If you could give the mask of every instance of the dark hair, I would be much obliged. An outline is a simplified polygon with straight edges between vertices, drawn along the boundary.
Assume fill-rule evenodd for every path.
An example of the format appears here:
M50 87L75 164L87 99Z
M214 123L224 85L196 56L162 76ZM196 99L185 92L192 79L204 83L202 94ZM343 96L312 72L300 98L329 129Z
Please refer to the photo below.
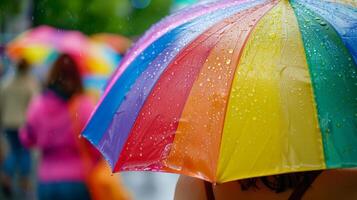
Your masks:
M66 54L62 54L55 62L49 73L46 85L48 89L53 91L61 97L65 99L65 100L69 100L72 96L83 92L83 88L81 76L79 69L72 57Z
M29 71L30 67L29 63L24 59L22 59L18 62L17 67L17 72L21 74L24 74Z
M260 189L257 185L257 181L259 180L268 188L273 191L277 193L283 192L289 189L294 189L293 193L289 199L300 199L306 191L311 185L317 177L322 171L313 171L309 172L303 172L284 174L270 176L266 176L257 178L253 178L241 180L239 181L242 191L252 189Z

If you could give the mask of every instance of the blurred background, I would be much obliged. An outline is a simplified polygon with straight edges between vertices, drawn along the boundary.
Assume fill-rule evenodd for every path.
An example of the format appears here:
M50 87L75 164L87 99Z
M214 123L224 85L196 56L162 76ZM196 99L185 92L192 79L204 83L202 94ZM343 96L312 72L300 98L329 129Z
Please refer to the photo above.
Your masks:
M66 30L77 30L87 35L92 35L96 33L112 33L121 35L129 38L135 40L139 37L152 25L168 14L198 1L199 0L106 0L104 4L102 0L67 0L61 1L39 0L0 0L0 43L1 47L0 52L3 60L5 45L19 34L32 27L36 27L40 25L47 25Z
M121 60L131 46L150 26L166 16L198 1L198 0L73 0L56 1L52 0L0 0L0 83L3 87L15 77L17 72L16 68L21 60L26 60L30 67L31 74L38 82L40 91L43 87L48 72L55 61L61 53L72 54L81 67L85 89L91 94L96 102L100 97L101 93L111 75L119 65ZM138 172L126 172L114 177L121 180L121 189L127 193L127 199L146 199L165 200L173 198L177 175L160 173ZM21 181L18 174L11 175L10 184L5 185L2 180L1 184L0 199L38 199L38 192L37 187L38 183L37 172L41 152L35 148L30 150L32 161L28 177L31 185L28 193L25 197L18 194L21 190ZM1 133L0 138L0 162L3 166L10 155L14 158L11 141L7 139L6 126L0 122ZM15 120L25 117L18 113L14 113Z

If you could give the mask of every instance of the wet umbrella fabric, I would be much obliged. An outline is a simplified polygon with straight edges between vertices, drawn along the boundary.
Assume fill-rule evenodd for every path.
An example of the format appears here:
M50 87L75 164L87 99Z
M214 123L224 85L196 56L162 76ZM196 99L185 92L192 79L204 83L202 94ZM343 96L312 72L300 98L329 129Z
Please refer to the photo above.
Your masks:
M356 45L357 9L352 1L329 2L325 1L294 0L290 1L238 0L224 0L198 4L176 13L153 26L130 50L106 89L104 95L83 132L84 136L101 151L115 171L140 170L169 172L183 174L219 183L245 178L302 171L352 167L357 167L357 138L356 134L357 106L357 86Z

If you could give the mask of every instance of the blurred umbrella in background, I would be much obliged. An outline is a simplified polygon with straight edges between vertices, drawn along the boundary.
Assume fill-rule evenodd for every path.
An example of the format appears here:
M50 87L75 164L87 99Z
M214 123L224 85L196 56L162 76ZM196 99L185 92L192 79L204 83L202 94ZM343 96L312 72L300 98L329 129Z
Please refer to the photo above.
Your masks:
M356 8L348 5L315 0L268 1L260 0L220 0L194 6L179 11L155 25L130 49L113 77L82 135L101 151L115 171L151 171L174 172L220 183L247 178L303 171L340 168L357 167L356 106L357 99L356 30Z
M131 45L131 41L127 38L119 35L106 33L100 33L98 34L92 35L91 38L92 39L95 41L96 41L108 44L112 49L116 50L119 54L124 55L127 49L129 49L130 45Z
M60 53L65 53L71 55L77 63L83 76L84 84L88 91L99 92L105 85L107 80L118 65L121 59L121 55L111 48L108 44L90 39L79 31L69 31L56 29L48 26L41 26L27 31L19 36L7 45L7 53L11 59L18 60L22 58L27 60L30 64L40 66L34 69L34 70L40 79L44 79L49 68ZM126 47L127 48L127 44L122 43L126 46L122 48L123 52Z

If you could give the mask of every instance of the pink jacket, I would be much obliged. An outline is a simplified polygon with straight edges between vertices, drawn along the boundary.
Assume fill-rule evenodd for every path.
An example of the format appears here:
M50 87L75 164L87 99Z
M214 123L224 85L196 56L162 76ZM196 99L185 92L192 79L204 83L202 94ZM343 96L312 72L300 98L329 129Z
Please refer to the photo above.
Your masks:
M33 100L30 105L27 114L27 119L25 125L20 132L20 138L23 144L28 147L35 147L40 150L42 157L39 165L38 174L40 182L75 181L80 181L84 180L88 168L82 158L83 154L78 145L79 137L79 133L75 134L74 130L82 129L94 106L93 102L88 97L84 96L76 97L76 101L78 101L72 109L75 110L75 114L69 111L69 103L65 101L52 92L48 91ZM75 140L77 134L78 134L78 141ZM78 120L75 123L74 117Z

